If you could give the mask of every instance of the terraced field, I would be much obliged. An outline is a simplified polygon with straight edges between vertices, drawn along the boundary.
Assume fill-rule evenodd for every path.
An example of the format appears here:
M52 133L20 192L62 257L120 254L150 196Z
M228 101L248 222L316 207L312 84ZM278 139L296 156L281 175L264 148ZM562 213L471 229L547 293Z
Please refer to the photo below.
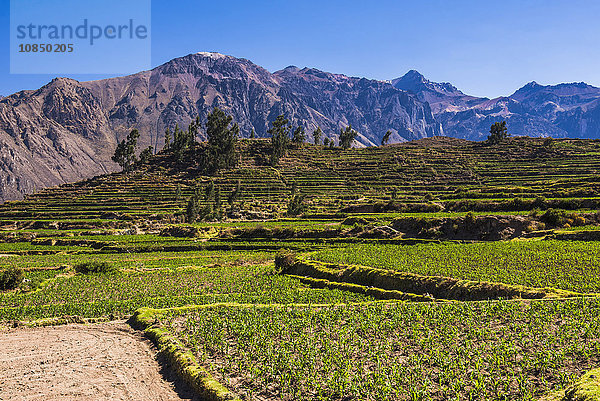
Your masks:
M376 148L342 150L305 145L292 148L276 168L267 165L268 141L241 141L239 167L209 177L200 175L199 165L178 166L168 154L161 154L132 172L113 174L41 191L21 201L0 204L0 271L3 275L24 269L16 289L0 291L0 321L5 326L41 325L126 319L156 343L166 362L201 395L209 399L288 400L533 400L558 391L580 391L579 378L599 363L600 223L600 141L556 140L549 144L537 139L514 138L498 147L440 137L406 144ZM202 205L220 209L221 220L186 222L186 204L197 190ZM287 214L294 187L306 196L301 214ZM220 192L221 202L203 195L211 182ZM85 273L85 266L107 267L107 273ZM242 195L230 202L227 196L239 185Z

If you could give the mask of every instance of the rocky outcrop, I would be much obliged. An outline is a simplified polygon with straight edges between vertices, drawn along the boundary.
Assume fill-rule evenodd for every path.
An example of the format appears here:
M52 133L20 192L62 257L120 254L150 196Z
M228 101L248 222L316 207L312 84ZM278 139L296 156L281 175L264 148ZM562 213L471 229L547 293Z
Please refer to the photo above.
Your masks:
M491 216L444 218L421 219L413 218L398 218L392 222L391 227L404 234L405 237L462 240L482 240L489 241L506 240L523 236L524 234L544 227L541 223L523 216L505 215L507 216Z
M49 186L77 180L107 172L114 168L109 155L110 151L115 145L115 138L111 131L103 109L97 98L89 90L70 79L55 79L47 85L35 91L24 91L0 100L0 200L16 199L27 193Z

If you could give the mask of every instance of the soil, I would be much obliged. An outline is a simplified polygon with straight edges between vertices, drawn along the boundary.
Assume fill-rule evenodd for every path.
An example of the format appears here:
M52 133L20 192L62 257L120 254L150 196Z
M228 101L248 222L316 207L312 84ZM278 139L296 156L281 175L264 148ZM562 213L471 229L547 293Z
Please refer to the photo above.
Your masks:
M7 329L0 331L0 400L151 400L197 400L186 386L170 377L169 372L165 372L157 360L157 351L150 342L123 321L85 325L68 325L51 327Z

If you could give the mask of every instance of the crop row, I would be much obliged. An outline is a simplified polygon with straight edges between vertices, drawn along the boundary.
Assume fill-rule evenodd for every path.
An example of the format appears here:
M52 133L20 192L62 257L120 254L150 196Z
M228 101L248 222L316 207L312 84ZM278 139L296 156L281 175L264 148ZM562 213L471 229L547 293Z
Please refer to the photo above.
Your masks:
M372 244L355 244L318 251L311 257L325 262L362 265L425 275L443 276L478 281L489 281L536 287L552 287L567 290L590 293L600 292L600 246L599 242L563 241L549 240L545 241L526 241L492 242L465 244L451 243L443 244L420 244L411 246Z
M437 304L397 303L321 307L313 308L291 306L286 308L236 307L197 308L182 315L163 317L162 322L186 344L222 383L247 400L268 400L281 399L314 400L349 399L381 400L532 400L549 391L562 388L600 361L600 300L596 299L576 299L564 301L447 303Z

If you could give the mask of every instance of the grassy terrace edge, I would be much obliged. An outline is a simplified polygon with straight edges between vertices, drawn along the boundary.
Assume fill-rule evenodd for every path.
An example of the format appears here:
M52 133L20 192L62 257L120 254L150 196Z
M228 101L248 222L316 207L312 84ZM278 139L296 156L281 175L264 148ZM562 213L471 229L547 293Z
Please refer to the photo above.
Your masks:
M145 335L155 344L161 355L163 355L175 373L196 391L198 395L209 401L241 401L223 385L213 378L211 374L203 367L199 363L195 356L187 349L183 345L179 340L166 330L156 326L154 316L159 311L147 308L141 308L136 311L129 321L132 327L144 331Z
M284 274L305 277L305 282L309 285L311 280L321 280L338 283L347 283L364 287L366 292L368 287L383 290L404 293L411 297L423 296L443 300L456 300L469 301L493 299L521 299L564 298L587 296L597 296L597 294L585 294L552 288L538 288L482 281L462 280L439 276L427 276L411 273L400 272L363 266L334 264L310 260L306 257L290 256L281 258L276 262Z

